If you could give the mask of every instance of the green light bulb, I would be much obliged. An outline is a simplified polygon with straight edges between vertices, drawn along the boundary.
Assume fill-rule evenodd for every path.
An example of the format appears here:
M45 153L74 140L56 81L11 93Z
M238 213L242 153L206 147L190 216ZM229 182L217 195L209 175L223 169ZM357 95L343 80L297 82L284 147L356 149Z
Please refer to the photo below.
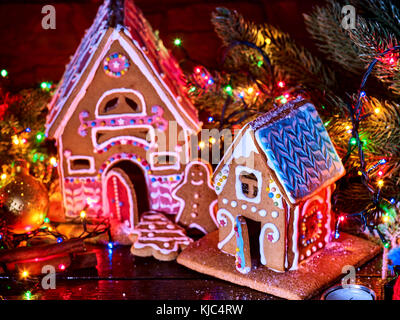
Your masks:
M9 72L5 69L3 69L0 71L0 75L4 78L7 77L8 73Z
M174 38L174 45L177 46L181 46L182 44L182 40L180 38L176 38L175 40Z

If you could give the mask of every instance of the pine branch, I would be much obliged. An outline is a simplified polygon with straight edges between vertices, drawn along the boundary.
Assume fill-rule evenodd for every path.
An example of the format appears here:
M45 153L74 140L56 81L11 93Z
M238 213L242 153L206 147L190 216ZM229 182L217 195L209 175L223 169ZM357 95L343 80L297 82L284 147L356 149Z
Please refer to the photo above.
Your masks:
M321 52L325 54L327 60L331 61L338 64L345 70L354 74L359 75L364 68L364 64L359 61L357 46L354 45L346 30L343 29L341 23L342 17L341 10L342 6L337 2L330 0L328 5L324 7L316 7L310 15L304 14L307 30L315 41L317 46Z

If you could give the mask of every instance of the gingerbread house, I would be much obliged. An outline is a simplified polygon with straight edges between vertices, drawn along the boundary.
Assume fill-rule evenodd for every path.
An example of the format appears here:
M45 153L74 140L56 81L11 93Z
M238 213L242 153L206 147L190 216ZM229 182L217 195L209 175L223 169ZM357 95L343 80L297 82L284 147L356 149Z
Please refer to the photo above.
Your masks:
M50 104L46 127L48 137L55 138L59 153L59 170L65 215L74 218L85 208L88 217L109 217L125 226L128 232L133 229L141 212L155 210L174 215L179 211L180 202L171 197L173 188L182 180L186 164L189 160L189 144L191 135L196 135L201 126L195 109L187 97L184 77L177 63L151 28L141 13L131 0L105 0L98 12L93 24L87 31L76 52L67 66L66 70Z
M236 267L239 272L246 273L259 262L270 269L280 272L297 269L299 263L306 259L330 242L334 225L334 215L331 209L331 196L337 180L345 174L344 167L314 106L300 97L271 111L244 126L224 155L214 174L215 189L218 196L218 208L217 217L219 225L219 239L218 248L224 252L236 256Z

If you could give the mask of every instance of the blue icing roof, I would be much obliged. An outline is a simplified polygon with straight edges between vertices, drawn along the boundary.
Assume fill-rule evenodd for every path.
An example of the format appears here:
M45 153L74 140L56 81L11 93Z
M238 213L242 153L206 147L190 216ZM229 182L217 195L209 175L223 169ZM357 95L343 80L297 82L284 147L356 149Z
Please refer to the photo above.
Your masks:
M332 183L341 177L344 172L342 163L316 110L311 103L306 103L301 106L293 109L286 115L275 120L273 116L268 114L254 121L255 125L253 127L256 132L256 138L259 145L267 157L269 166L275 171L288 196L292 202L296 202L310 195L323 185L327 185Z

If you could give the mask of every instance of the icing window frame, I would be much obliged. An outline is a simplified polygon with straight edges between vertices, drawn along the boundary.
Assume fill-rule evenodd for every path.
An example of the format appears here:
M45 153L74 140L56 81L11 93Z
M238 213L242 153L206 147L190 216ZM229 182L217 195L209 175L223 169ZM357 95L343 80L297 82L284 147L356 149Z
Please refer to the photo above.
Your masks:
M95 168L95 164L94 157L90 156L76 155L75 156L71 156L67 158L68 173L73 174L88 174L86 173L92 174L96 172ZM88 168L73 169L73 165L75 161L79 161L80 160L84 160L85 162L87 161L89 165Z
M155 171L168 170L172 169L177 170L181 169L180 168L180 161L179 154L176 152L154 152L150 154L150 160L151 170ZM165 157L174 158L175 160L172 164L170 163L157 163L157 159L161 157Z
M146 104L143 95L139 92L135 90L131 89L123 88L117 88L104 92L103 94L99 99L96 105L95 112L95 117L98 119L105 119L114 118L120 116L147 116L146 108ZM117 113L113 113L112 110L118 107L118 103L121 103L120 99L123 95L124 99L123 103L127 104L132 110ZM119 98L115 105L111 108L110 113L106 111L107 104L117 98ZM138 109L136 112L132 108L131 101L135 103Z
M243 200L252 203L261 203L262 179L262 173L259 171L248 167L242 166L237 166L235 170L236 181L235 182L236 196L238 200ZM248 193L244 192L246 189L244 185L247 184L242 182L243 177L248 177L252 175L251 180L254 180L253 175L256 181L256 186L253 186L252 190L248 189ZM252 195L249 197L249 193ZM255 195L255 190L257 191Z

